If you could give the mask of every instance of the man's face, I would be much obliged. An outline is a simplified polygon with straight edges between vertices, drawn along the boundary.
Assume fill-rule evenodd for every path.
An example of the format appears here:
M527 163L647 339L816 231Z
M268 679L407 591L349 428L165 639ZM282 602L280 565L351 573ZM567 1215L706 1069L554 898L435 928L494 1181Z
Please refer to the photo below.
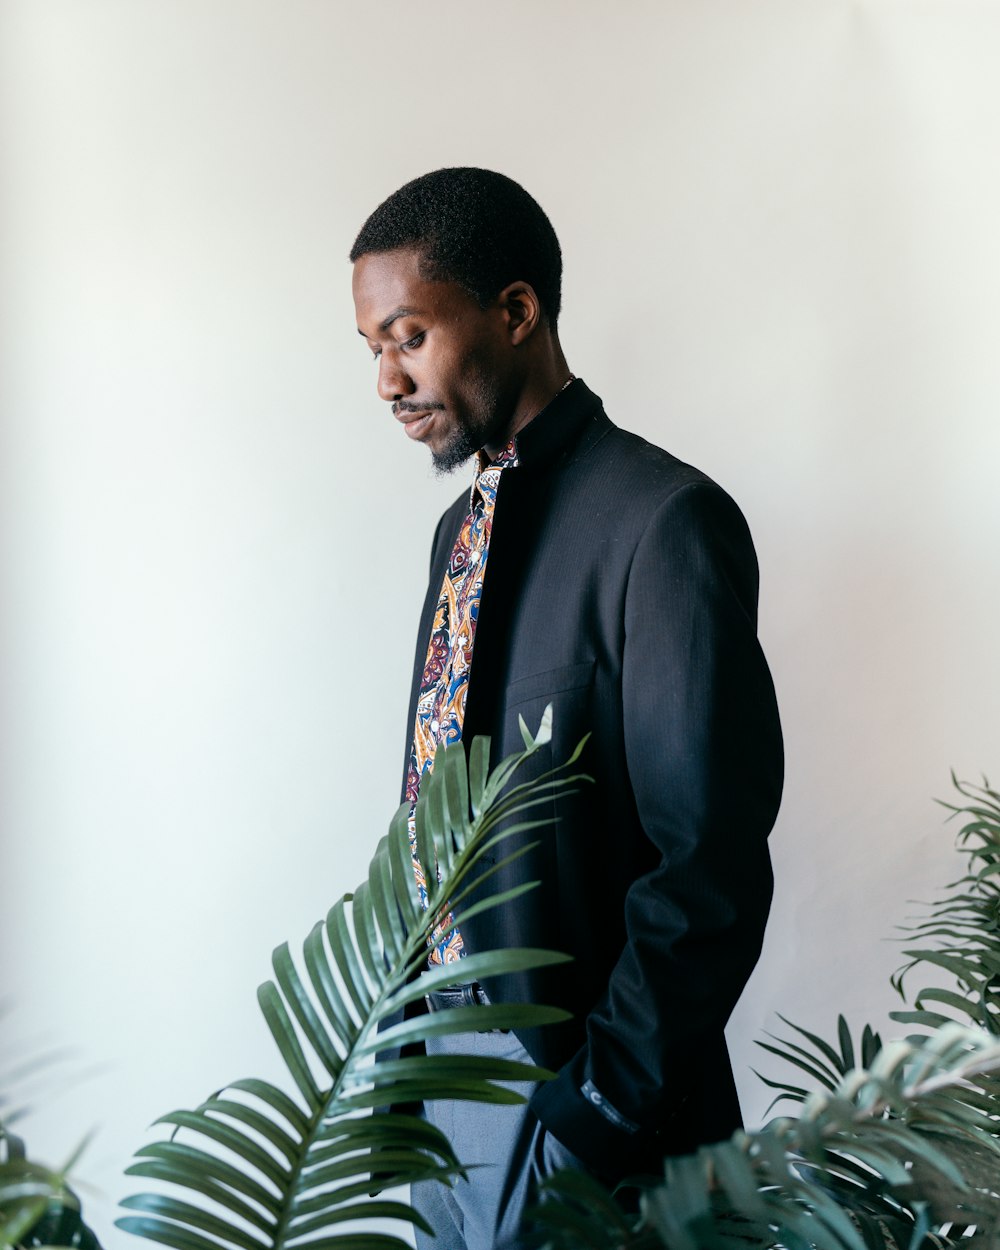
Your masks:
M391 403L393 413L403 424L408 436L427 445L437 470L450 471L482 447L500 450L511 418L515 392L506 322L499 305L484 310L463 289L453 282L429 281L421 277L417 250L404 249L364 255L354 264L353 291L359 330L377 359L379 397Z

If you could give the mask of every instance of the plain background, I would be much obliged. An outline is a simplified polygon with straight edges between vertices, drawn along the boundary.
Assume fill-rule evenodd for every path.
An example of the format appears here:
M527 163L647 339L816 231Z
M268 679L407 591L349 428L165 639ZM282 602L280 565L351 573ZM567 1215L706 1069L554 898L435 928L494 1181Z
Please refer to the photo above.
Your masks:
M969 0L714 0L352 4L318 0L9 0L0 5L2 413L3 871L4 1051L16 1059L53 1044L74 1048L66 1070L35 1082L42 1109L27 1129L36 1152L57 1163L92 1125L99 1129L80 1166L90 1216L108 1243L124 1165L157 1114L194 1103L231 1078L279 1073L253 995L278 941L299 941L336 898L359 881L397 800L409 668L433 522L467 478L438 481L375 396L375 369L355 331L346 253L367 212L408 178L444 164L485 164L519 179L546 208L562 240L566 264L563 339L571 366L603 397L612 418L704 468L741 502L757 542L762 578L760 632L774 672L788 745L788 787L773 841L778 890L764 956L729 1030L748 1121L759 1122L769 1098L749 1069L778 1067L752 1044L780 1013L830 1036L837 1012L884 1025L907 898L926 897L957 868L934 796L950 798L949 768L973 779L997 765L1000 322L1000 5Z

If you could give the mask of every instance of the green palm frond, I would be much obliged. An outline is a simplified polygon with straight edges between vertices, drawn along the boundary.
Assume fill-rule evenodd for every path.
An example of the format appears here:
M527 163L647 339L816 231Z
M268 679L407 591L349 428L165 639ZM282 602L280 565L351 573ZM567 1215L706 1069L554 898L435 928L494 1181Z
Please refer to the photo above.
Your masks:
M837 1042L835 1046L777 1013L779 1018L807 1042L807 1047L767 1032L772 1041L754 1043L764 1050L779 1057L803 1072L825 1089L833 1090L846 1073L858 1066L866 1068L871 1066L882 1047L881 1037L866 1023L856 1047L849 1026L843 1015L838 1016ZM809 1095L809 1089L783 1080L768 1078L755 1071L755 1075L769 1088L778 1091L768 1109L783 1101L804 1102Z
M519 766L551 737L551 713L548 709L534 738L521 721L526 748L488 774L489 739L475 739L467 757L461 744L440 750L416 808L416 843L428 885L427 910L422 908L412 867L405 805L377 847L365 884L339 901L306 937L298 963L284 944L273 953L274 980L260 986L258 1001L294 1085L294 1094L260 1080L238 1080L194 1109L161 1117L173 1135L140 1150L127 1174L168 1183L186 1197L145 1192L126 1199L118 1227L180 1250L296 1250L358 1250L409 1246L399 1235L355 1231L354 1220L380 1217L420 1224L420 1217L405 1203L374 1198L377 1192L422 1179L452 1179L462 1168L445 1136L427 1122L388 1107L433 1098L521 1102L502 1082L551 1076L535 1066L474 1057L438 1059L421 1053L375 1064L376 1053L475 1028L527 1029L567 1018L562 1010L537 1005L511 1004L456 1008L399 1020L399 1013L434 988L561 962L567 957L531 948L481 952L416 978L426 966L428 940L433 930L503 903L527 886L476 897L484 881L526 851L524 845L494 863L483 858L511 836L549 823L535 814L549 808L555 792L581 779L565 772L578 759L583 743L567 763L527 783L511 784Z
M946 985L923 987L914 997L914 1010L892 1012L892 1017L900 1022L933 1028L955 1018L956 1014L1000 1036L1000 795L987 784L972 786L961 782L952 774L956 790L971 802L960 806L944 804L954 816L966 817L956 839L956 848L968 858L966 874L946 887L948 893L930 906L930 911L907 930L922 944L905 950L908 961L894 974L893 985L904 999L904 981L913 968L923 966L945 974Z
M71 1247L75 1250L100 1250L96 1237L84 1222L78 1198L69 1185L69 1175L88 1142L83 1140L61 1169L50 1168L29 1157L25 1142L12 1128L33 1109L29 1090L32 1082L45 1081L75 1052L69 1049L32 1045L26 1058L5 1058L0 1074L0 1250L27 1250L47 1246ZM0 1005L0 1021L10 1012L9 1003ZM11 1049L16 1052L25 1048L15 1044Z
M20 1244L42 1218L50 1204L61 1201L66 1191L63 1176L59 1173L28 1160L22 1140L9 1132L4 1125L0 1123L0 1250Z
M668 1247L672 1250L736 1250L781 1246L794 1250L914 1250L928 1239L939 1246L956 1244L973 1227L981 1244L995 1244L1000 1230L1000 1148L990 1118L993 1109L980 1107L975 1093L980 1081L1000 1068L1000 1041L983 1030L951 1023L924 1037L888 1043L875 1053L871 1066L846 1070L832 1086L809 1094L798 1118L776 1118L757 1132L736 1134L728 1141L702 1148L695 1155L665 1160L665 1177L642 1192L639 1215L630 1219L608 1209L608 1194L590 1179L566 1192L567 1177L554 1178L551 1188L561 1200L542 1204L545 1245L560 1249L597 1243L580 1239L580 1228L600 1229L607 1248Z
M100 1250L95 1236L83 1221L79 1201L66 1179L84 1147L83 1143L60 1170L51 1169L28 1158L23 1141L9 1131L5 1123L0 1123L0 1250L8 1250L12 1247L25 1250L46 1246L71 1247L75 1250Z

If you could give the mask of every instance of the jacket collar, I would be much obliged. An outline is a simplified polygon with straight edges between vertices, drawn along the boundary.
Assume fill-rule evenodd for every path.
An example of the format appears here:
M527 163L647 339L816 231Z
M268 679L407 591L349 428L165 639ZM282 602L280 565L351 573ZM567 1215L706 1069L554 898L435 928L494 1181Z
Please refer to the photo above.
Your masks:
M575 451L582 451L609 429L611 424L604 413L601 399L578 377L553 398L515 437L518 469L542 470Z

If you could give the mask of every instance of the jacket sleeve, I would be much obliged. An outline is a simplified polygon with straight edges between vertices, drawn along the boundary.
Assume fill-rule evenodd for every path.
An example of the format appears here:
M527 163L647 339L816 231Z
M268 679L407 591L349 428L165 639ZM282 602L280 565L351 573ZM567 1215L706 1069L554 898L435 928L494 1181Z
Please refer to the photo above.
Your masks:
M783 769L781 734L771 677L756 637L757 562L746 523L733 501L713 483L701 481L681 486L656 510L636 546L626 587L622 701L627 768L642 830L655 849L653 869L633 882L625 898L626 943L603 996L587 1018L587 1043L552 1083L540 1088L532 1103L545 1125L597 1170L610 1175L629 1169L659 1135L662 1155L669 1143L663 1132L700 1079L706 1062L723 1067L717 1079L731 1082L722 1030L759 955L773 887L766 839L778 811ZM705 1122L693 1131L709 1141L713 1127Z

